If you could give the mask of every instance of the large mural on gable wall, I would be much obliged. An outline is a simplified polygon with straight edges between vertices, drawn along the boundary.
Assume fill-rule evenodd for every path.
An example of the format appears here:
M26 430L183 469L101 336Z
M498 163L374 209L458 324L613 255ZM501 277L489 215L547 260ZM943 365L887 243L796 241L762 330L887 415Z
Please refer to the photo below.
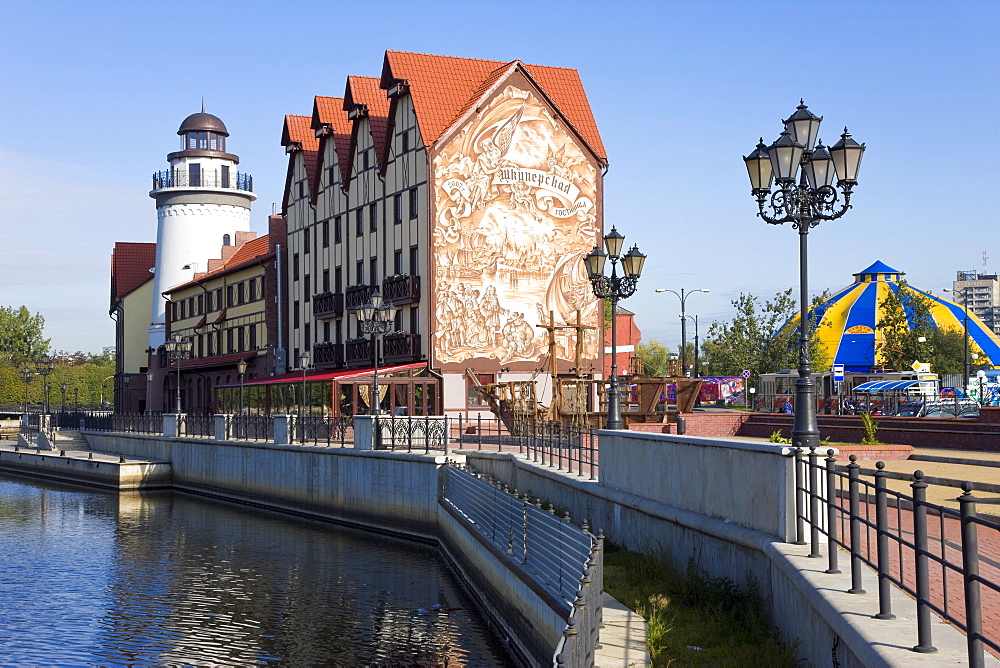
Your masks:
M553 312L556 325L575 324L578 309L585 325L598 323L598 308L582 260L599 238L597 171L559 119L530 92L509 85L447 142L434 159L436 214L432 230L432 249L436 271L435 314L437 325L433 344L437 362L460 362L476 357L494 358L502 363L539 360L548 353L548 332L536 325L549 323ZM577 337L574 329L558 329L556 357L575 360ZM587 329L582 346L583 359L597 358L600 330Z

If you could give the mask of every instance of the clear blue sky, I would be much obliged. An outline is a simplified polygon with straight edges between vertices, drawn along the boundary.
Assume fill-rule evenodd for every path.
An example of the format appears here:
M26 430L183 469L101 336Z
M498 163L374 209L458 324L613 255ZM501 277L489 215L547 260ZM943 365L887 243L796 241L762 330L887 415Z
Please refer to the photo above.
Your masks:
M937 291L950 285L956 270L969 269L1000 269L998 230L1000 66L1000 1L663 2L377 2L86 2L0 0L0 305L24 305L46 317L46 331L56 349L95 351L115 341L109 316L109 256L115 241L155 241L156 218L149 177L177 147L176 127L205 100L206 110L223 118L231 133L229 148L255 178L254 230L264 233L272 204L280 201L287 162L279 142L284 113L310 114L313 95L342 95L347 74L379 76L384 49L401 50L578 68L612 164L605 180L605 218L649 256L638 294L626 301L645 335L679 345L678 299L654 288L711 289L690 299L687 313L700 315L703 335L712 319L730 319L732 300L742 291L765 297L797 284L797 238L792 228L770 226L758 220L741 156L751 151L760 135L772 142L801 97L825 121L820 137L830 144L846 124L867 147L852 212L838 221L822 224L810 234L812 290L838 289L877 258L906 273L913 285Z

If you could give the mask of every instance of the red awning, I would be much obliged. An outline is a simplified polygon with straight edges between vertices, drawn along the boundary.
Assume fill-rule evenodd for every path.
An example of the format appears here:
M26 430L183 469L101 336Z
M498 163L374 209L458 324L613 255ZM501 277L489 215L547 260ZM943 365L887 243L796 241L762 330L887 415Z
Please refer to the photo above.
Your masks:
M351 379L358 377L371 376L374 368L364 368L360 369L351 369L307 371L305 377L306 382L330 381ZM300 372L293 372L277 376L264 377L246 381L243 386L248 386L285 383L301 383L304 375ZM404 370L426 367L426 362L420 362L411 364L383 367L379 367L377 374L381 377L388 374ZM216 386L218 387L239 387L239 383L232 383Z

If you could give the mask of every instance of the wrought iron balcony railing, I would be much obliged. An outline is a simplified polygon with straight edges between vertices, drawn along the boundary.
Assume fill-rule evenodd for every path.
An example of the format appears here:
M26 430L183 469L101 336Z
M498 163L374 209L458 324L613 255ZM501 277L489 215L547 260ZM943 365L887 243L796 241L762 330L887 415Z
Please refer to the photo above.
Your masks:
M329 342L318 343L313 346L313 357L315 365L319 368L331 368L342 367L344 364L344 349L342 345Z
M342 316L344 311L344 295L341 293L322 293L313 296L313 313L316 318L325 319L334 318Z
M400 332L383 337L382 357L385 363L392 364L409 362L419 360L421 352L420 336L406 332Z
M347 341L345 347L345 360L346 366L351 367L371 366L374 361L374 352L373 343L370 338Z
M202 170L179 169L160 171L153 174L153 189L158 190L163 188L186 187L199 187L227 189L253 192L252 185L252 176L246 173L238 172L233 173Z
M400 306L420 301L420 276L404 274L386 278L383 282L383 288L382 293L385 300L390 301L396 306Z
M349 310L355 309L368 302L371 291L371 286L365 284L348 287L345 291L344 296L345 308Z

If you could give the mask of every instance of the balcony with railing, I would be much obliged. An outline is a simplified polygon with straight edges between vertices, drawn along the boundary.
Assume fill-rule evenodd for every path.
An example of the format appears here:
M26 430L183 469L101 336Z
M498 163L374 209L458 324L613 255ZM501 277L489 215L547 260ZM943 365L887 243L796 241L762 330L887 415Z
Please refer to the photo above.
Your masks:
M393 305L400 306L418 302L420 298L420 276L404 274L385 278L383 282L383 298L387 301L391 301Z
M338 368L344 366L344 350L343 345L329 342L317 343L313 346L313 361L317 368Z
M153 174L153 190L158 190L166 188L189 188L194 187L224 189L252 192L252 176L248 173L208 170L196 170L177 168L172 170L160 171Z
M341 293L331 293L327 292L314 295L312 299L314 317L321 319L337 318L343 316L344 306L344 295Z
M347 367L357 367L372 366L374 361L373 346L373 342L371 338L361 338L347 341L345 347L345 363Z
M420 335L403 332L397 332L384 336L382 347L382 359L387 364L400 364L418 361L421 354Z
M369 301L369 297L371 293L371 286L364 284L347 287L344 293L344 305L347 310L351 310L355 309Z

